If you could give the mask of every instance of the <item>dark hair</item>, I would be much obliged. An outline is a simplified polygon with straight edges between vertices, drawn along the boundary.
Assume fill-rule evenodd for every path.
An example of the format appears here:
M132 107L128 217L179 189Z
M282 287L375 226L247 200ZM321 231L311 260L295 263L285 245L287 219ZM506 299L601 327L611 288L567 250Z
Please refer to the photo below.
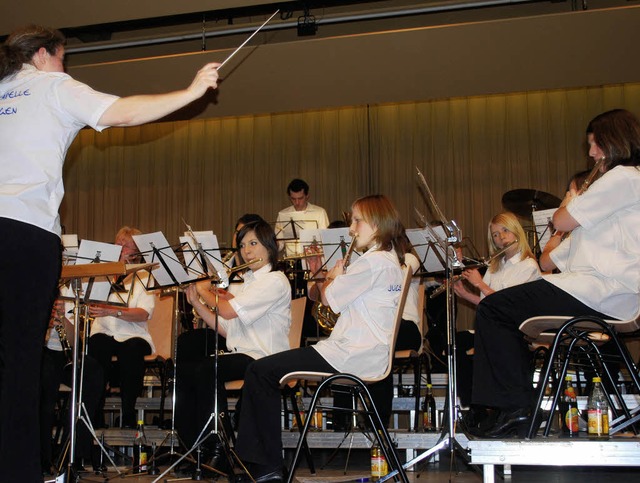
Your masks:
M258 240L267 250L272 271L275 270L278 260L278 247L275 233L271 225L261 218L259 220L245 224L236 234L236 244L239 248L242 240L250 231L254 232ZM243 259L240 248L238 251L243 264L247 261Z
M580 189L591 172L591 170L585 170L576 173L571 177L567 185L566 191L570 191L571 183L574 182L578 190Z
M308 195L309 190L309 186L304 180L300 179L293 179L289 184L287 188L287 194L289 195L293 192L305 191L304 192L305 195Z
M604 154L605 158L604 164L607 171L619 165L630 166L640 166L640 121L630 112L623 109L615 109L603 113L595 117L589 124L587 128L587 134L592 134L594 141Z
M380 250L386 251L395 250L401 264L404 264L404 254L406 251L406 234L398 213L396 209L389 199L383 195L370 195L356 200L352 205L352 209L357 207L363 216L364 221L377 228L373 236Z
M240 224L245 225L259 221L264 221L262 217L260 215L251 213L247 213L238 218L238 219L235 225L234 230L237 231Z
M58 49L65 44L65 38L61 32L55 29L50 28L37 25L30 25L16 30L10 34L0 49L0 81L12 75L21 69L22 64L31 62L34 54L38 52L40 48L45 48L49 54L54 55Z
M343 220L334 220L329 224L327 228L331 229L334 228L343 228L348 227L348 224Z

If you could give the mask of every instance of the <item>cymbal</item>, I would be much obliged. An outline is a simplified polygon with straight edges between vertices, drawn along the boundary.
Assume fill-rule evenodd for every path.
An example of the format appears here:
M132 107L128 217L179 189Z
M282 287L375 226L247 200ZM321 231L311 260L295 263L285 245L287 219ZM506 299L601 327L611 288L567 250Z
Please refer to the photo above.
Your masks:
M530 189L516 189L506 192L502 197L502 204L505 209L525 218L530 217L533 211L555 208L560 207L561 201L558 197L542 191Z

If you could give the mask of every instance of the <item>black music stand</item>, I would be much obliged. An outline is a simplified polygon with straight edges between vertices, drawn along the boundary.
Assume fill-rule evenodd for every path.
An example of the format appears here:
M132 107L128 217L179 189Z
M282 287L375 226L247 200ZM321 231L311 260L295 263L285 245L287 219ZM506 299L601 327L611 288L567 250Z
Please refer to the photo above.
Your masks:
M81 400L85 350L80 351L80 313L81 305L86 313L87 303L90 297L90 290L96 277L105 277L127 275L127 270L124 262L106 262L75 265L67 265L62 268L61 280L72 280L74 295L74 342L73 347L71 400L69 444L69 455L67 481L75 480L74 472L76 437L76 427L78 420L82 420L87 426L95 440L117 470L117 467L106 451L96 435L84 406ZM80 281L84 278L88 278L89 282L82 303L80 296L82 290ZM84 326L84 342L88 337L88 324ZM80 414L84 408L85 418Z
M182 248L182 252L194 254L189 264L183 264L178 258L162 234L158 232L146 235L137 235L133 237L144 258L151 263L158 263L157 272L153 274L157 284L147 290L165 289L169 288L175 290L176 298L175 320L176 328L178 323L177 309L178 291L188 284L205 280L220 281L220 277L210 260L210 256L187 225L189 235L195 244L195 249ZM184 459L191 458L191 453L198 451L203 442L213 434L220 435L218 424L218 413L217 390L215 395L214 410L201 432L195 444L181 456L174 451L174 436L176 436L181 445L186 448L177 434L175 428L175 413L177 373L174 368L172 410L173 415L171 432L164 439L171 438L171 448L169 456L180 456L165 471L156 478L154 482L159 481ZM218 336L215 340L215 351L214 376L217 380ZM221 440L225 449L226 457L230 460L227 437L223 434ZM203 438L205 430L213 419L215 429ZM196 460L197 466L195 478L201 479L200 458ZM177 337L174 343L174 355L177 363ZM210 470L225 476L215 468L206 467ZM217 335L217 311L216 314L216 326L214 330ZM153 455L152 460L157 461L158 457Z
M447 397L448 401L445 405L447 409L447 428L443 425L439 440L434 446L404 464L403 469L410 468L444 448L449 447L452 465L456 450L466 456L465 450L456 439L455 433L457 392L456 383L456 349L455 340L456 332L455 309L453 286L454 270L465 267L457 258L454 246L462 241L461 231L454 220L447 220L439 208L421 172L417 168L418 176L426 195L442 226L445 237L440 236L431 226L424 216L416 209L416 214L433 239L428 245L432 246L442 262L439 272L444 272L446 287L447 309L447 358L448 366ZM394 477L398 474L396 470L381 478L378 482L384 482Z

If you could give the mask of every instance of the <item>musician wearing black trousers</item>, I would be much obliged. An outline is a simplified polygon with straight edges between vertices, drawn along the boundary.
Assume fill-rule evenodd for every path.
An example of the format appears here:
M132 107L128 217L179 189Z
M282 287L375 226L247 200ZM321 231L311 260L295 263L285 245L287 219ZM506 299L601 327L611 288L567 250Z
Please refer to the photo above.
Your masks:
M52 322L43 351L40 389L40 438L42 471L44 476L54 475L52 434L55 418L55 408L60 399L59 389L61 382L70 387L72 376L71 355L74 328L66 313L64 301L57 300L52 313ZM95 416L101 399L103 370L94 358L86 355L84 359L84 374L82 390L82 402L87 411L80 414L88 418L92 425L95 421ZM83 469L82 458L85 465L90 464L95 467L96 462L92 461L92 452L93 442L92 437L87 427L82 421L77 424L76 443L77 450L75 462L77 471ZM69 421L63 423L66 430L69 431ZM62 414L62 408L57 408ZM55 325L60 326L56 331ZM62 333L63 339L59 338Z
M253 362L246 370L236 451L258 483L282 481L282 454L279 382L282 376L293 371L347 372L362 377L376 377L385 372L392 340L394 316L400 294L402 279L400 264L403 254L395 250L399 238L404 235L397 211L385 196L375 195L356 200L353 205L351 232L357 235L356 250L366 250L363 256L351 263L344 274L341 260L327 273L324 282L316 284L313 296L318 296L322 303L341 315L328 339L319 342L314 346L286 351ZM319 257L310 257L311 271L318 271L322 263Z
M477 310L472 400L474 404L496 408L500 412L495 425L485 433L491 437L502 437L526 431L533 390L528 347L518 327L525 320L533 316L548 315L576 316L584 315L623 320L634 317L639 312L640 270L640 134L640 121L626 110L614 110L603 113L592 120L587 129L590 156L601 163L602 177L593 183L580 197L574 192L568 194L553 217L554 229L572 234L563 241L558 240L546 247L540 261L542 270L560 269L560 273L543 276L541 280L498 291L481 301Z
M274 231L268 223L261 219L246 223L237 234L237 243L242 263L252 262L244 276L244 283L231 285L228 291L214 286L208 281L189 286L187 292L189 301L208 326L226 338L227 352L217 358L212 356L199 360L180 363L177 367L177 374L175 427L187 447L192 447L214 411L217 393L218 412L221 416L218 427L229 432L227 399L224 382L243 379L247 367L254 361L289 348L288 336L291 322L291 294L288 279L283 273L274 269L277 262L278 250ZM221 443L217 435L207 439L202 448L208 463L220 470L225 471ZM215 421L211 420L211 424L203 434L207 435L215 426ZM215 306L218 317L211 311Z

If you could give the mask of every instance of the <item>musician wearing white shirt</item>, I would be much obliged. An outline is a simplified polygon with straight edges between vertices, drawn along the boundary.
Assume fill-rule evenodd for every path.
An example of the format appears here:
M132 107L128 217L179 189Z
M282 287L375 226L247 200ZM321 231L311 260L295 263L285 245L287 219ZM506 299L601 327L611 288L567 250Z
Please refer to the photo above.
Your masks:
M227 400L224 382L243 379L248 365L254 361L289 348L289 332L291 321L291 293L288 279L283 273L274 269L277 262L277 244L274 231L268 223L261 218L243 226L237 234L237 242L242 264L255 260L244 275L244 283L231 285L229 291L213 287L208 281L189 286L187 290L188 300L207 325L226 338L227 353L218 357L217 382L215 378L215 366L216 360L213 356L201 361L192 361L178 364L176 417L175 422L179 435L189 447L194 444L198 435L214 410L215 395L217 389L218 413L224 415L222 420L226 430L230 431L227 414ZM220 467L220 443L218 438L209 438L204 447L206 455L217 459L211 465ZM213 307L218 312L218 318L213 311Z
M554 229L572 234L555 249L546 249L540 261L542 270L560 269L562 273L546 275L540 280L499 291L480 302L477 310L472 403L497 408L500 414L494 427L485 433L489 436L501 437L521 431L528 424L528 412L532 399L532 383L528 347L517 327L529 317L542 315L591 315L604 318L625 319L635 316L639 309L640 297L640 190L640 123L634 115L625 110L612 110L593 118L587 129L590 156L596 161L603 160L601 170L605 174L580 196L570 192L552 218Z
M296 370L334 372L347 372L362 377L377 377L386 370L392 338L394 315L399 298L402 281L400 262L403 252L396 252L397 242L404 233L397 211L385 196L375 195L356 200L353 205L351 232L357 234L356 249L367 253L355 260L343 274L343 262L339 261L327 274L324 282L316 284L312 296L317 296L322 303L341 314L329 338L313 346L287 351L256 361L250 365L245 376L239 431L236 447L236 451L259 483L282 481L282 449L280 419L280 397L279 380L283 375ZM319 257L309 257L311 271L318 271L322 263Z

